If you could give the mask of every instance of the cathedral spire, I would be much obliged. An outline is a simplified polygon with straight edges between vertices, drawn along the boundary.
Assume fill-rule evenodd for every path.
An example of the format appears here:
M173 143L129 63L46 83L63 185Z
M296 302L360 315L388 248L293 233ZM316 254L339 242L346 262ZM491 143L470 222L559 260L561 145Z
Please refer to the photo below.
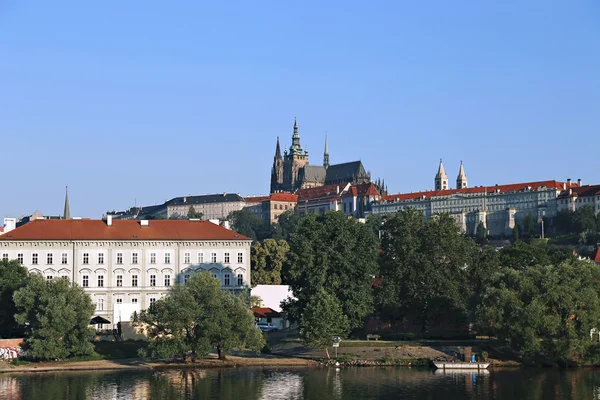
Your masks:
M457 189L466 188L468 187L468 183L466 174L465 173L462 160L461 161L459 171L456 182L456 187Z
M435 190L444 190L448 189L448 177L445 172L442 161L442 159L440 159L439 168L438 166L438 171L435 177Z
M70 212L68 196L68 186L66 186L65 202L64 207L63 219L70 219Z
M276 149L275 158L277 159L281 159L281 155L280 146L279 135L277 138Z
M293 131L292 142L292 144L290 148L290 154L293 154L300 155L304 152L302 152L302 147L300 143L300 137L298 131L298 127L297 120L295 119Z
M327 168L330 166L330 161L328 147L328 138L326 134L325 141L325 147L324 154L323 165L326 169Z

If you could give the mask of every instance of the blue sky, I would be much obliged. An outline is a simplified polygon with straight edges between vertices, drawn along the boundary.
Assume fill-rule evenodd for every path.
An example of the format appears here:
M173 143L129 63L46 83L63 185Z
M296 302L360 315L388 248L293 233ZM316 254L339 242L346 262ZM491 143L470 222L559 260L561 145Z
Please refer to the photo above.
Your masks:
M65 185L69 185L71 215L98 218L107 210L158 203L179 195L230 192L246 195L267 193L276 137L289 147L295 115L298 119L302 144L309 147L311 164L320 164L327 130L332 163L361 159L373 177L383 177L393 193L431 189L440 157L453 184L462 159L471 185L494 184L551 179L582 178L585 183L600 183L598 153L600 141L600 3L596 1L506 1L498 2L448 1L411 2L399 1L205 2L189 1L167 2L139 1L108 2L0 0L0 162L3 166L0 216L19 216L37 211L54 215L62 212Z

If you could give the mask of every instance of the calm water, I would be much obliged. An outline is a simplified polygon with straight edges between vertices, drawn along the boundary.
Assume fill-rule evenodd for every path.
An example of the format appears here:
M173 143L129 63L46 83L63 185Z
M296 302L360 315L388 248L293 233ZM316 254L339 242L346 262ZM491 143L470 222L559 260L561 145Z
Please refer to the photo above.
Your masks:
M473 373L447 373L401 368L351 368L338 370L321 368L315 369L277 370L273 369L173 370L162 372L88 372L8 375L0 373L0 399L9 399L218 399L247 400L262 399L441 399L447 400L480 399L510 400L541 399L600 399L600 371L588 370L561 371L555 370L525 370L493 371L484 375Z

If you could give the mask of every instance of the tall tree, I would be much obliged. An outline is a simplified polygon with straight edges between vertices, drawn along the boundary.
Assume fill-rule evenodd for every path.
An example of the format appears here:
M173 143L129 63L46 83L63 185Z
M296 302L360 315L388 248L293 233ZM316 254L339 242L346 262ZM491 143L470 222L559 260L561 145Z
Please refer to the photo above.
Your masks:
M347 218L342 212L330 212L320 215L312 215L302 218L298 230L291 240L284 279L290 286L296 299L287 302L284 307L292 319L298 321L312 299L323 288L340 302L343 312L348 317L351 329L363 326L363 319L373 311L373 293L372 288L373 278L377 273L377 242L369 228L356 220Z
M140 322L147 325L150 342L148 352L151 357L160 358L186 357L190 351L193 357L208 355L211 349L216 348L220 359L226 359L226 354L234 348L248 348L258 351L264 346L264 339L260 331L255 325L253 315L242 299L220 289L220 282L207 272L201 272L191 277L186 284L174 286L167 296L153 303L147 311L141 313Z
M28 275L27 270L20 263L15 260L8 261L2 260L0 262L0 338L4 338L23 337L23 327L17 323L14 316L18 312L13 299L13 293L26 285Z
M471 239L460 232L454 220L448 214L443 214L424 222L421 212L409 209L387 217L382 238L381 274L382 286L381 291L383 311L386 316L399 319L406 317L420 322L422 333L428 332L429 323L443 316L452 318L455 323L465 322L468 316L469 286L468 266L474 262L475 244Z
M228 219L232 222L233 229L239 233L248 237L252 238L254 242L263 240L271 236L271 230L272 228L268 222L264 221L259 217L247 210L243 209L242 210L231 212Z
M332 340L333 336L338 336L343 339L346 338L349 332L349 323L348 319L344 314L341 306L336 297L321 289L317 293L309 302L300 319L301 324L300 335L301 340L309 347L324 349L329 359L328 347L332 345Z
M27 352L27 358L42 360L63 359L76 356L83 356L93 354L94 350L90 340L94 333L89 323L95 307L90 298L77 284L72 284L66 279L58 279L47 281L43 276L36 274L31 274L26 285L14 293L14 300L19 313L15 316L17 323L27 326L24 342L24 348Z
M201 212L196 211L192 204L188 209L187 218L189 219L193 219L191 218L198 219L202 219L202 218L204 214Z
M477 225L475 238L477 243L481 245L486 244L487 240L487 230L484 225L482 221L480 221L478 225Z
M259 284L274 285L280 285L282 281L281 276L282 268L287 256L289 249L289 244L284 240L266 239L262 242L254 243L251 248L251 281L254 287Z
M276 239L282 239L288 241L292 238L291 237L298 229L300 217L293 211L286 211L278 217L277 223L274 227L273 238Z
M537 231L537 223L534 217L530 212L526 217L524 221L524 230L526 235L530 238L534 236Z
M520 240L521 234L521 228L519 224L515 224L515 225L512 231L513 235L513 242L514 240L516 242Z

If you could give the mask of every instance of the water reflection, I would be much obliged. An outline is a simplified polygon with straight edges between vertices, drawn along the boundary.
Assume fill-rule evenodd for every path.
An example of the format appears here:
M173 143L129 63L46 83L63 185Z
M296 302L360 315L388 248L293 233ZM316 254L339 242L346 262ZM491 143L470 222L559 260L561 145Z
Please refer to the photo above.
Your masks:
M216 369L208 370L194 369L166 370L155 372L135 372L129 371L107 372L48 373L10 375L0 373L0 399L16 400L35 399L137 399L229 399L268 400L289 399L293 400L310 399L433 399L456 400L470 399L523 400L568 399L600 399L600 373L593 370L527 370L469 371L435 371L398 368L318 368L311 369L276 370L270 369Z

